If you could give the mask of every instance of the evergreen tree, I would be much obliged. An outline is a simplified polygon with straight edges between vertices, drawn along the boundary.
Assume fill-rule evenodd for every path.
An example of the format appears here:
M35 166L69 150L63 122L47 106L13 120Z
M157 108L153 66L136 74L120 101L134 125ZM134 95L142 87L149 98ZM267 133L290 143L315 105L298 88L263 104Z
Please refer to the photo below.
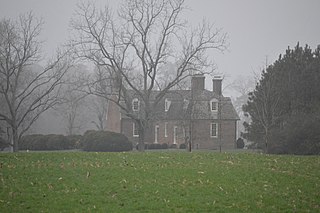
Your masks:
M288 48L284 56L280 55L279 59L269 66L263 71L262 76L254 91L249 94L248 102L243 107L245 114L251 117L252 122L244 124L246 131L243 136L250 140L255 142L267 152L298 153L305 154L320 153L320 147L319 132L315 130L319 128L320 120L320 53L320 45L316 50L312 51L308 45L303 48L298 45L293 49Z

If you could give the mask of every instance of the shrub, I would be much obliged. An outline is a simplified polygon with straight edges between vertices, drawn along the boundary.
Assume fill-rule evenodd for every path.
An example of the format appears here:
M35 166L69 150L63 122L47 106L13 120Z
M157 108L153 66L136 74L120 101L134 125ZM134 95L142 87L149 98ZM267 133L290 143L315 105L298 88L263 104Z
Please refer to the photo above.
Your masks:
M172 144L168 147L171 149L176 149L177 148L177 144Z
M46 145L46 149L49 150L64 150L72 148L70 144L68 139L65 136L61 135L49 134L51 135L45 135L44 138Z
M4 139L1 137L0 138L0 150L2 151L7 147L9 147L9 143Z
M154 144L149 144L148 147L150 149L161 149L162 148L161 144L157 144L153 143Z
M180 144L179 149L186 149L186 144L182 143L184 144Z
M34 134L32 135L26 135L22 137L19 143L19 149L22 150L47 150L46 144L44 139L44 135L38 134Z
M162 149L168 149L168 144L167 143L163 143L161 146Z
M86 151L93 151L110 152L132 151L132 144L128 139L127 137L122 134L113 132L105 131L95 131L91 130L86 132L82 138L81 142L83 146L83 150Z
M83 135L70 135L65 137L67 138L67 139L70 146L70 149L80 149L82 146L81 142L82 136Z
M72 148L72 146L70 142L65 136L61 135L57 135L53 134L47 135L33 134L35 135L29 135L23 136L19 144L19 149L22 150L64 150Z
M244 140L242 138L238 138L236 142L237 148L239 149L243 149L245 144L244 145Z
M146 150L150 149L150 144L145 143L144 146L145 151ZM137 142L136 146L136 150L140 149L139 148L139 144Z

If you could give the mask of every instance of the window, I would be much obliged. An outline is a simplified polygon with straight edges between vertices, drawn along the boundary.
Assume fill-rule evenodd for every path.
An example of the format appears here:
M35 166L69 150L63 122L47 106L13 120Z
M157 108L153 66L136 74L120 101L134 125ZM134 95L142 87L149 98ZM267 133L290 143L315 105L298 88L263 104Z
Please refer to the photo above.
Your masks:
M185 127L182 127L183 135L184 138L188 137L187 136Z
M168 137L167 130L168 123L166 122L165 121L164 128L164 136L167 137Z
M159 125L156 125L155 128L155 143L158 143L159 129Z
M134 100L133 98L132 105L132 110L135 111L139 111L139 106L140 104L138 99L136 97Z
M210 136L213 137L217 137L218 135L218 124L216 123L211 123L210 132Z
M177 128L179 127L175 126L174 127L174 139L173 144L176 144L177 142Z
M133 137L139 137L138 125L134 122L133 123Z
M167 112L168 111L170 107L171 101L170 101L167 99L165 99L165 112Z
M189 100L185 99L183 101L183 109L186 110L187 109L189 104Z
M215 102L211 102L211 111L217 111L218 107L217 104L219 103Z
M210 103L210 107L211 111L215 111L214 112L218 111L218 101L216 100L211 100Z

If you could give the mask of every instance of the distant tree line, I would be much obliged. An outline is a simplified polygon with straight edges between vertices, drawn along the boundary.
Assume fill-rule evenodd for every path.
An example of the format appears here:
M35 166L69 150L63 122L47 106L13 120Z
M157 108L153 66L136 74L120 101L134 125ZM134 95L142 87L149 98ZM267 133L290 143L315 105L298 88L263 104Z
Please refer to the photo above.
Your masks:
M253 91L249 93L248 101L243 107L246 116L251 117L251 122L244 123L245 129L244 137L249 140L255 142L258 147L265 149L266 152L271 153L306 154L320 154L320 81L320 45L314 51L307 45L303 48L298 43L294 49L288 48L285 54L280 56L274 63L263 70L261 78Z

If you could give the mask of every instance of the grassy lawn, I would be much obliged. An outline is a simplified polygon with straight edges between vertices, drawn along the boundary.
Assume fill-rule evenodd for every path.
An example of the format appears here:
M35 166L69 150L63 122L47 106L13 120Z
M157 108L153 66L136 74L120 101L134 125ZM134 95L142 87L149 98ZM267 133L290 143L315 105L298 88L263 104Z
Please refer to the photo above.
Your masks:
M249 153L181 152L107 153L63 152L36 152L32 153L0 153L0 212L320 212L320 156L281 156Z

